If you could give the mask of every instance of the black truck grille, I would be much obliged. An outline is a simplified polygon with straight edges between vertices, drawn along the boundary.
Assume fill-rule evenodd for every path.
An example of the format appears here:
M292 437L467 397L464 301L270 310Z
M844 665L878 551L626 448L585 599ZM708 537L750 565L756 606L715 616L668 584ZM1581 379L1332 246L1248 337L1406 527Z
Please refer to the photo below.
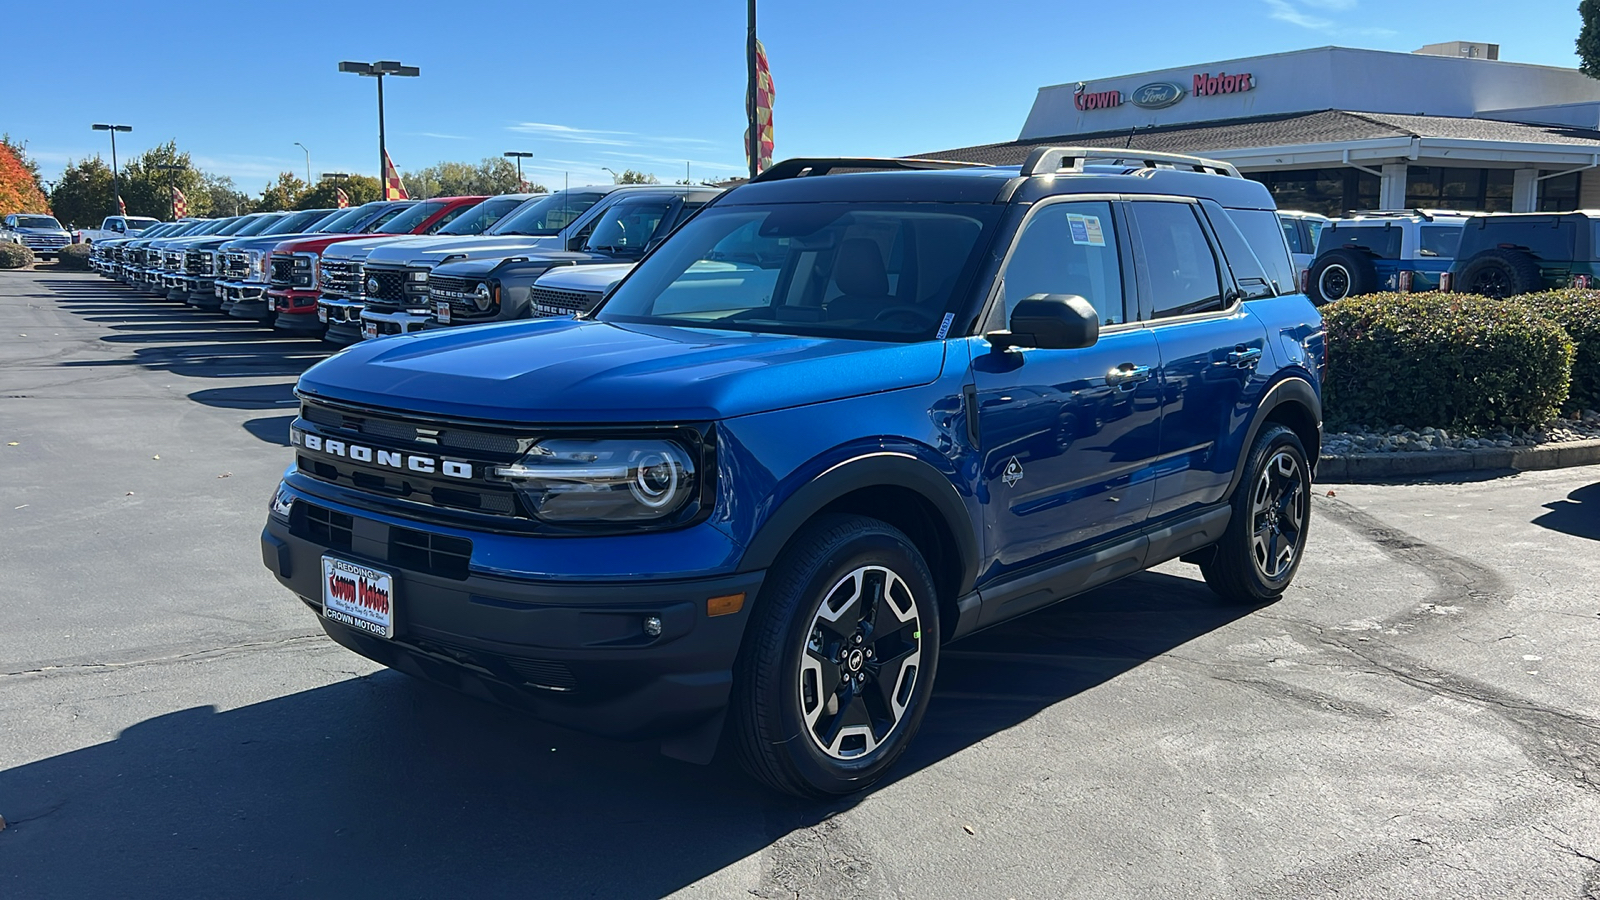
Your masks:
M232 251L222 256L221 273L224 278L231 280L245 280L249 274L249 258L246 251Z
M360 264L351 261L324 259L321 263L321 290L326 295L341 298L359 296L362 292Z
M395 472L341 460L335 461L301 455L297 460L299 471L318 480L382 496L422 503L440 508L505 516L518 516L522 512L512 489L473 482L461 482L459 486L447 485L438 480L405 472Z
M271 273L271 285L276 288L287 288L292 286L294 278L294 258L286 256L274 256L272 260Z
M485 432L439 424L418 423L399 418L374 414L347 412L310 402L303 404L301 416L313 424L394 442L423 444L422 437L432 437L438 442L428 449L445 449L471 453L483 452L497 454L515 455L519 453L520 444L517 438L508 435Z
M597 293L540 288L534 287L530 294L530 305L533 317L568 316L589 310L599 301L601 295Z
M201 276L212 274L212 269L214 254L209 251L190 250L185 253L184 262L184 270L186 274Z
M406 276L405 270L379 269L367 267L364 272L365 277L363 286L368 299L391 305L402 305L406 300L405 286ZM376 290L371 290L373 281L376 281Z
M383 561L411 570L463 581L468 576L473 544L470 540L383 524L364 519L359 523L368 539L363 539L362 552L376 554L381 547ZM290 534L333 550L354 551L357 526L356 518L300 499L295 504L290 517ZM380 536L385 527L388 533L386 541Z

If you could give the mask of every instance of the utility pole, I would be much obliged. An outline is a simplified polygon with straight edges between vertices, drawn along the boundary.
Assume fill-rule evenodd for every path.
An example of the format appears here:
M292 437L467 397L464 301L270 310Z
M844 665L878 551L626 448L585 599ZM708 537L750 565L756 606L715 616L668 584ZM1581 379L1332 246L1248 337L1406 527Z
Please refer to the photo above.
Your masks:
M748 0L747 57L747 113L748 129L747 150L749 162L749 178L753 181L759 173L760 155L760 142L758 102L757 41L757 0Z
M421 73L418 67L406 66L396 61L381 61L370 63L344 61L339 63L339 71L377 78L379 140L380 157L378 175L384 200L388 198L386 137L384 107L383 79L385 75L391 75L405 77L417 77Z
M102 124L92 124L93 130L110 132L111 142L111 149L113 160L113 186L114 194L112 215L118 215L122 214L120 199L120 185L115 144L115 133L120 132L131 132L131 126L124 125Z

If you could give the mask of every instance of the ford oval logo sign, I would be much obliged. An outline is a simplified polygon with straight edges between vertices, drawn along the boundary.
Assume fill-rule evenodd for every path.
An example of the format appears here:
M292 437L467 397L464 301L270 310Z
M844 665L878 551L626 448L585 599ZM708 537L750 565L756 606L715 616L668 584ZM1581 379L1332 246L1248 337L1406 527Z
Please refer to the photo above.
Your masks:
M1169 82L1158 82L1140 86L1131 93L1130 100L1134 105L1148 109L1161 109L1177 104L1186 94L1185 89L1177 83Z
M379 290L380 284L377 278L373 277L366 280L366 289L369 294L376 294Z

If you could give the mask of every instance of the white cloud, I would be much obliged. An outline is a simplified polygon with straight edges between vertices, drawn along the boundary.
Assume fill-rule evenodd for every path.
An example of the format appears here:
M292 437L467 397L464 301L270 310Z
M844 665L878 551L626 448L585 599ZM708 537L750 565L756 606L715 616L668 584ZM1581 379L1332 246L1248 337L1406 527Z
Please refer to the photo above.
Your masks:
M1327 14L1356 12L1360 0L1262 0L1268 7L1270 18L1308 29L1322 32L1337 36L1352 36L1372 38L1392 38L1398 34L1392 29L1377 27L1353 27L1342 25L1333 19L1307 11L1312 10Z
M437 139L452 140L470 140L469 136L430 132L411 132L406 135L412 136Z
M1286 0L1264 0L1270 10L1269 14L1270 18L1296 25L1305 28L1316 30L1327 30L1333 27L1334 23L1327 19L1314 16L1306 13Z
M558 124L529 122L509 126L508 130L537 136L544 139L571 143L613 146L635 146L635 141L621 139L634 134L629 132L577 128Z

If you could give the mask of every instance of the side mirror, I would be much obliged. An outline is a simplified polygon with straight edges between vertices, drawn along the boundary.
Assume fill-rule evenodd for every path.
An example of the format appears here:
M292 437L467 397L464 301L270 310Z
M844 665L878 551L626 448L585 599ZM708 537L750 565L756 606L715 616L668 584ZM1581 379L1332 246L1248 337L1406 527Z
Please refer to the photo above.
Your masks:
M1080 349L1092 346L1098 341L1099 315L1090 303L1081 296L1065 294L1034 294L1020 301L1012 312L1008 331L991 333L985 336L996 351L1004 351L1014 347L1030 347L1044 349Z

